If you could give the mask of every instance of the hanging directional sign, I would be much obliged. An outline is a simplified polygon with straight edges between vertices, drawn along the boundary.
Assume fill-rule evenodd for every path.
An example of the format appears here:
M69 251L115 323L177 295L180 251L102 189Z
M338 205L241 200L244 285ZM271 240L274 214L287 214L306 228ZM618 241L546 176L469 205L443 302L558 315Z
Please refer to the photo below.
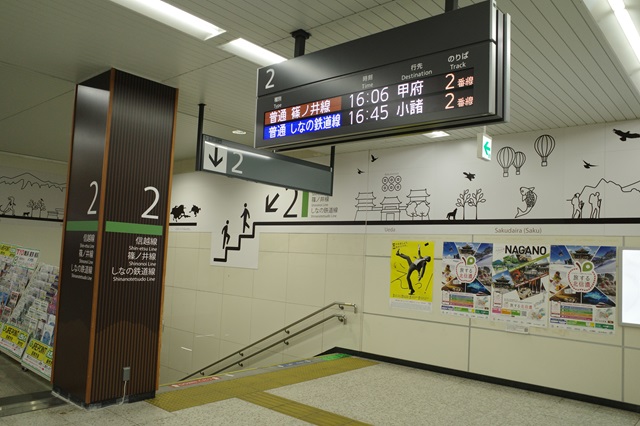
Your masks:
M510 24L509 16L500 12L492 0L442 14L258 69L255 147L281 150L424 132L429 129L455 128L508 121L509 108Z
M200 157L197 161L197 170L221 174L232 177L288 188L328 195L332 195L333 183L333 171L331 167L309 162L254 148L208 135L202 135Z

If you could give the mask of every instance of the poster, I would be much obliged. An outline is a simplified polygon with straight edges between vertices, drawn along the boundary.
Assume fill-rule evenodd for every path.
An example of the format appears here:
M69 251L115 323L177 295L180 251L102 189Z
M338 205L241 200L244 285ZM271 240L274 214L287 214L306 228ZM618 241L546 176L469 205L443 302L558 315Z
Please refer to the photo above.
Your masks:
M0 334L0 350L10 355L20 359L23 354L29 338L28 333L18 328L8 324L3 324Z
M23 267L31 270L35 269L38 263L40 251L38 250L25 248L21 248L17 247L15 251L15 265Z
M493 245L489 243L443 242L441 289L442 293L441 311L445 313L477 318L489 318L491 302L492 274Z
M494 246L493 268L494 272L493 279L491 319L539 327L546 327L548 323L547 291L549 271L549 246L543 245L506 245Z
M550 324L552 328L558 328L574 330L584 330L599 333L612 334L614 330L614 323L616 315L616 247L608 246L593 246L551 245L550 283Z
M47 379L51 379L51 374L53 358L53 348L50 346L36 339L31 339L22 357L22 365Z
M390 307L419 310L430 312L432 308L434 247L433 242L413 241L393 241L390 259L391 272L390 277Z

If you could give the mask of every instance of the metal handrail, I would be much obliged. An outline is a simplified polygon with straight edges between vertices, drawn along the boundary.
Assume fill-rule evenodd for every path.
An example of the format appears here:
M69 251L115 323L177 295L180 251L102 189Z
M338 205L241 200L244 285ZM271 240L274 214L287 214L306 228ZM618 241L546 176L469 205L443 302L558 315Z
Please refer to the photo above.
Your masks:
M216 374L236 364L243 366L241 362L259 354L281 343L288 344L287 341L296 336L333 318L337 318L346 325L346 318L344 315L334 314L319 321L258 351L246 357L244 356L244 352L253 347L283 332L290 334L289 329L294 326L332 307L337 306L342 310L347 306L352 307L357 314L357 307L354 303L337 302L333 302L302 318L237 351L205 367L198 370L179 380L182 381L192 377L198 374L204 374L204 371L237 355L245 357L239 361L235 361L224 367L209 374Z

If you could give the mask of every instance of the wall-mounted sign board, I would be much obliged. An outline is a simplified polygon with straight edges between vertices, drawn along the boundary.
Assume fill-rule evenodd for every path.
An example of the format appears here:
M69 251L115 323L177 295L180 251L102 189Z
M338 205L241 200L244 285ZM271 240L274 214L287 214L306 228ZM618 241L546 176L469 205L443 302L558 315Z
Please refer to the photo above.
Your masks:
M201 144L201 158L197 159L197 170L221 174L228 176L272 185L286 188L295 189L328 195L332 195L333 183L333 171L331 167L300 160L271 152L256 149L240 144L208 135L202 135Z
M621 248L622 279L620 285L621 306L620 313L620 323L624 326L635 326L640 327L640 249L636 248Z
M421 132L428 129L460 127L506 121L508 113L509 49L509 17L496 9L494 2L488 1L386 31L259 69L258 74L256 130L254 146L258 148L285 149L332 144L362 139Z

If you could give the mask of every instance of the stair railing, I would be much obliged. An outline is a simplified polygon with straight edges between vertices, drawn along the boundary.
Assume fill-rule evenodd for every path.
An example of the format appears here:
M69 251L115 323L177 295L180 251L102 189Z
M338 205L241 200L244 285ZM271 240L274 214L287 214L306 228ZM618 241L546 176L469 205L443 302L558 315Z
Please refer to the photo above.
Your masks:
M337 305L342 311L346 307L352 307L354 312L357 313L357 307L354 303L334 302L282 328L219 360L184 377L180 381L186 380L198 374L204 375L205 371L234 357L240 356L242 359L231 362L213 371L208 373L208 375L214 375L223 371L235 365L244 366L243 362L266 351L271 348L282 343L288 345L290 339L333 319L337 318L341 323L346 324L347 319L344 314L334 314L326 317L291 334L291 328ZM257 351L245 356L245 352L252 349L256 346L278 335L284 331L288 336L280 339Z

